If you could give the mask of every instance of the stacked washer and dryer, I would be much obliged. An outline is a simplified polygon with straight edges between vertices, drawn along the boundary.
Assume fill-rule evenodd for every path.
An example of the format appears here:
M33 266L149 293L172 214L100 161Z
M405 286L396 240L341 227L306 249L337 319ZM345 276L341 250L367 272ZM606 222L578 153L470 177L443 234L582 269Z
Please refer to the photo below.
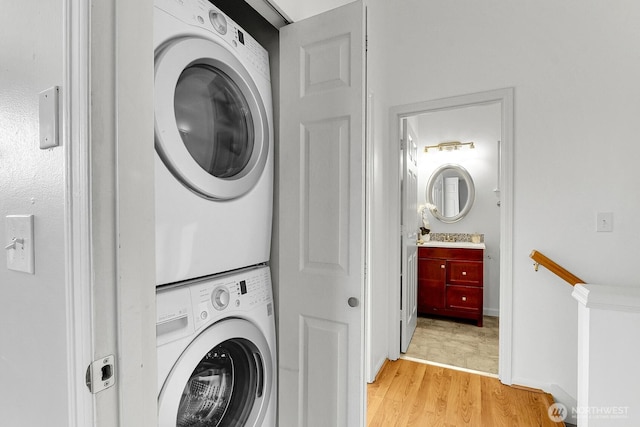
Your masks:
M273 184L273 142L272 105L268 53L251 36L206 0L155 0L154 15L155 76L156 282L157 288L158 414L160 427L215 426L275 426L276 402L276 345L274 311L269 262L271 234Z

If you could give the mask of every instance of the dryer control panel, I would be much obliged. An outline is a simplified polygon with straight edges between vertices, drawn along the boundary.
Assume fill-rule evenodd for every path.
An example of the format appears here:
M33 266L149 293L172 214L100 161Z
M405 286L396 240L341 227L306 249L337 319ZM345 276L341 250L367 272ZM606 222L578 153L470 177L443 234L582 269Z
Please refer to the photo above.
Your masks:
M245 63L244 65L256 71L270 82L269 60L268 53L252 36L247 33L235 22L206 0L154 0L154 6L189 25L203 29L210 33L217 40L223 41L226 46L236 52Z

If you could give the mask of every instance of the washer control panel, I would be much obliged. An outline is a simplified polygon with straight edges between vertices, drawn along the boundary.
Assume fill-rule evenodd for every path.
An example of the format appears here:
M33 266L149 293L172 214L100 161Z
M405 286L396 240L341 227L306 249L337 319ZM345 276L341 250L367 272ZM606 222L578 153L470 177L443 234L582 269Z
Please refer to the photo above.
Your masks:
M270 314L272 309L272 295L270 275L267 266L239 273L207 280L198 285L196 284L191 287L191 293L194 321L196 329L222 316L233 316L234 311L238 313L252 310L261 305L266 306Z

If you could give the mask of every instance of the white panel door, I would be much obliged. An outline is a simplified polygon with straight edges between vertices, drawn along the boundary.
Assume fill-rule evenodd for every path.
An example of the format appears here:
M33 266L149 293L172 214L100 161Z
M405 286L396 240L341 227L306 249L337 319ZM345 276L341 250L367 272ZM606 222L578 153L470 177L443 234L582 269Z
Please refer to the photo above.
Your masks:
M279 426L303 426L352 427L364 425L365 398L363 328L364 262L364 190L365 32L363 3L358 1L348 5L282 28L280 36L281 74L280 197L279 370Z
M444 191L444 183L442 175L438 175L434 183L432 196L436 206L436 209L440 212L445 212Z
M459 177L444 177L444 217L452 217L457 215L460 213L459 194Z
M401 323L400 344L401 352L406 352L417 324L417 231L420 224L418 216L417 201L417 139L407 120L403 118L402 125L403 129L402 146L402 192L402 222L401 255L402 259L401 272Z

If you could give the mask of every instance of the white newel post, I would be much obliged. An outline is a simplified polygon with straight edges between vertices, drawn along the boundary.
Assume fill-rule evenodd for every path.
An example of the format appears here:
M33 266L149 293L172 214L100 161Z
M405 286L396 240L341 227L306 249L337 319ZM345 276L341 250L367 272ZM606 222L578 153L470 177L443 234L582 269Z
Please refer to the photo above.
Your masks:
M590 285L576 285L572 295L579 302L578 347L578 385L577 408L566 408L577 413L578 427L640 426L640 287L622 287L588 284Z

